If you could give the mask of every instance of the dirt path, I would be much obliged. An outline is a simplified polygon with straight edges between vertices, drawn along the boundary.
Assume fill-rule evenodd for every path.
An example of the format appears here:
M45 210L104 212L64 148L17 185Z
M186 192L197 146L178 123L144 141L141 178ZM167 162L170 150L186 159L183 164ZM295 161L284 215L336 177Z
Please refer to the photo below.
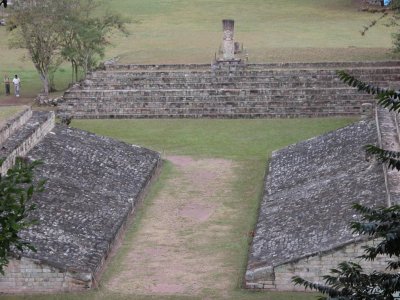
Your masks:
M203 159L195 160L189 157L177 156L172 156L167 158L174 166L174 176L168 179L164 189L160 191L146 212L141 222L140 228L131 242L129 254L124 257L121 270L105 285L107 289L116 292L127 294L158 295L185 295L194 296L211 291L221 296L226 296L224 291L231 290L237 283L231 278L233 273L232 266L226 263L225 255L229 255L221 242L229 233L231 229L223 220L233 212L226 203L230 199L233 182L235 178L233 161L218 159Z

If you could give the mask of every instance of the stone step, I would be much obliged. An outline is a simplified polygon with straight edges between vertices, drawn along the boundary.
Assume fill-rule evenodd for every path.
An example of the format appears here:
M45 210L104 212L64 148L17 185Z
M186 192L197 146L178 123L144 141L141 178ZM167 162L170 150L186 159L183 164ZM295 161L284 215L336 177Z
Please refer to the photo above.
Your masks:
M242 82L238 83L234 82L214 82L205 83L183 82L173 82L175 83L144 81L139 83L117 82L86 82L79 88L82 90L115 90L156 89L204 89L222 89L226 88L233 89L233 88L240 89L290 89L297 88L295 89L314 88L330 88L343 87L347 86L339 81L335 81L322 82L316 81L314 82L310 81L306 82L298 81L270 82ZM382 87L390 87L395 88L400 87L400 81L374 81L374 85Z
M259 95L268 96L266 95L275 96L308 95L330 96L335 95L361 95L355 88L342 87L340 88L318 88L320 89L310 88L264 89L265 88L243 89L200 89L194 90L170 89L158 90L146 89L124 90L72 90L68 91L64 94L64 98L66 99L73 95L73 97L111 97L124 96L128 97L133 96L150 96L150 95L159 97L164 96L194 96L198 97L201 96L232 95L244 96Z
M347 103L373 103L375 100L369 95L346 95L336 96L334 95L322 97L315 95L311 96L298 96L289 98L286 96L268 96L264 97L260 96L215 96L211 97L207 96L203 97L159 97L155 96L131 97L85 97L67 98L68 102L60 107L69 106L82 105L86 106L89 104L96 106L101 104L114 105L120 106L125 104L128 105L139 105L144 103L147 105L159 105L182 104L201 105L203 106L208 104L213 105L224 105L228 103L247 103L250 105L264 104L269 103L285 103L289 106L298 103L303 103L307 102L315 104L321 103L328 104L332 103L337 105Z
M262 69L266 68L283 69L308 68L312 69L319 68L327 69L348 68L379 68L383 67L388 68L393 68L400 67L399 61L372 61L370 62L320 62L310 63L304 62L282 63L267 63L247 64L248 68L255 69Z
M93 98L89 97L83 98L72 98L68 99L68 103L63 103L65 104L59 108L68 107L77 107L81 106L86 108L90 106L109 105L118 107L127 106L159 106L178 105L182 106L186 105L195 106L206 107L206 105L217 106L231 105L240 106L248 105L249 106L258 106L271 104L275 104L289 107L293 105L305 104L314 105L347 105L360 105L364 103L373 103L376 101L370 96L365 96L360 96L322 97L314 96L303 96L291 97L289 98L285 96L273 97L254 97L252 98L243 96L239 97L235 96L222 98L222 97L217 98L209 97L209 99L182 99L178 100L172 99L153 99L136 97L134 98L121 97L107 98Z
M186 72L176 71L143 72L110 72L100 71L88 74L87 79L102 78L111 78L115 77L122 78L139 78L143 77L148 78L166 77L171 78L183 78L187 77L191 78L208 77L223 77L221 78L238 77L244 78L248 77L271 76L291 77L296 76L308 76L312 75L317 76L337 76L337 69L333 70L325 69L315 70L300 69L296 70L244 70L232 72L195 71ZM376 69L346 69L346 71L355 76L370 75L381 75L400 74L400 68L378 68Z
M67 103L59 107L78 106L85 106L112 105L119 107L126 105L131 106L139 106L143 105L150 106L183 105L203 106L208 105L213 105L220 106L228 104L234 104L238 106L245 104L251 106L258 105L262 105L274 103L289 106L302 103L309 103L313 105L321 104L328 105L330 104L335 105L352 104L373 103L376 101L371 96L367 95L331 96L321 97L313 95L314 96L299 96L289 98L285 96L263 97L230 96L202 97L197 98L195 97L134 97L129 98L125 97L83 97L69 98Z
M320 82L335 81L340 82L338 75L336 73L324 74L252 74L244 76L233 74L222 74L218 75L212 74L175 74L173 75L157 74L157 76L137 74L128 74L121 76L113 73L109 74L104 73L103 76L87 76L84 82L113 83L119 82L128 83L152 82L157 83L212 83L216 82L220 83L229 82L239 83L244 82L284 82L293 80L303 82ZM399 81L400 72L388 73L379 74L375 73L367 74L352 74L358 78L373 81L381 81L390 80Z
M54 112L33 112L32 116L18 129L13 132L0 146L0 157L5 159L0 169L0 174L2 175L6 174L7 170L12 167L15 162L16 157L23 156L27 154L54 126L55 122L55 116Z
M245 97L249 99L267 99L268 97L291 96L311 95L333 97L349 97L362 98L368 95L352 88L330 88L326 89L300 88L294 88L292 89L209 89L187 90L170 89L160 90L143 89L127 90L73 90L69 91L64 94L64 99L77 98L93 98L91 99L101 98L108 99L125 98L156 99L188 99L192 100L199 99L205 99L212 97L215 99L227 97Z
M360 101L360 103L345 101L340 102L340 108L337 102L329 102L299 101L290 103L286 102L273 101L267 102L244 102L230 101L217 103L213 102L194 103L189 101L187 102L147 103L136 102L127 103L123 103L117 106L112 103L106 102L102 102L95 105L91 103L83 103L84 110L89 109L108 109L113 108L117 110L126 109L174 109L185 108L201 109L205 110L213 108L246 108L259 109L275 107L275 108L296 109L305 108L310 109L319 108L333 108L337 110L342 108L361 109L362 106ZM75 110L79 110L78 106Z
M241 113L222 113L217 111L215 112L204 112L197 114L171 113L158 114L156 113L136 113L138 114L125 112L121 113L108 113L95 115L88 112L77 112L74 114L74 118L79 119L180 119L187 118L194 119L199 118L222 119L249 119L266 118L270 119L277 118L294 118L329 117L346 116L350 117L355 115L350 113L315 112L317 113L308 112L299 114L299 113L278 112L274 113Z
M275 63L253 64L247 64L246 67L253 69L276 69L309 68L311 69L316 68L342 68L357 67L361 68L390 67L400 66L399 61L378 61L374 62L327 62L305 63L297 62L291 63ZM187 70L210 69L212 65L208 64L154 64L150 65L130 64L126 65L116 64L110 64L106 66L107 70L115 70L113 71L122 70L147 70L151 71L164 70Z
M285 115L289 117L334 116L347 116L356 114L352 109L360 112L360 107L336 107L316 106L311 108L291 107L278 107L271 106L267 107L211 107L206 109L202 108L185 107L169 108L135 108L121 107L123 108L107 107L73 111L76 118L96 117L103 118L123 118L131 116L133 118L140 117L147 118L180 117L218 117L243 118L248 117L252 118L259 117L281 117Z

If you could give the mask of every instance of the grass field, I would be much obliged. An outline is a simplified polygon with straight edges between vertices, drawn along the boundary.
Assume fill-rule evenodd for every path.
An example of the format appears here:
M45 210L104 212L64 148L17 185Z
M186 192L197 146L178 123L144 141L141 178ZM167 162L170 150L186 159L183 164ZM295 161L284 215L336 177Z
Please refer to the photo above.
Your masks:
M242 42L248 50L250 62L287 61L324 61L379 60L392 58L389 52L391 45L391 36L388 28L381 25L371 29L364 38L358 32L375 17L369 13L359 11L353 0L245 0L118 0L108 1L110 8L105 5L104 9L111 9L136 22L127 25L131 34L127 37L117 33L112 39L113 46L108 49L106 58L118 56L125 63L210 63L220 43L222 36L221 20L225 18L236 19L236 40ZM0 79L4 73L19 74L22 79L22 95L33 96L40 91L40 80L25 51L17 49L9 49L7 40L11 37L4 27L0 27ZM55 76L57 89L65 89L70 79L70 67L65 63ZM0 88L0 103L4 92Z

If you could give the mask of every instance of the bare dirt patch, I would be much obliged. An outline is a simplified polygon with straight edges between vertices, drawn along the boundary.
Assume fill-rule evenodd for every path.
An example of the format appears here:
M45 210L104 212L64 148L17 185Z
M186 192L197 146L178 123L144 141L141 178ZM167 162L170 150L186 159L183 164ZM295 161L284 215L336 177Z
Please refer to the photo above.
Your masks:
M139 229L131 243L129 253L123 259L120 271L105 285L108 290L126 294L159 295L182 295L197 296L206 290L211 290L222 297L235 286L236 282L232 279L233 267L226 263L226 256L230 254L222 247L224 236L229 236L230 226L224 225L224 218L232 213L231 209L225 202L229 199L235 177L234 170L234 162L221 159L194 159L190 157L178 156L172 156L167 158L174 164L174 176L168 179L164 189L160 191L146 211Z
M206 206L198 203L189 203L183 207L180 211L180 215L187 218L198 221L203 222L209 219L215 209L215 206L211 205Z
M33 103L33 99L30 97L24 97L6 96L2 96L0 100L0 106L12 106L25 105L29 105Z

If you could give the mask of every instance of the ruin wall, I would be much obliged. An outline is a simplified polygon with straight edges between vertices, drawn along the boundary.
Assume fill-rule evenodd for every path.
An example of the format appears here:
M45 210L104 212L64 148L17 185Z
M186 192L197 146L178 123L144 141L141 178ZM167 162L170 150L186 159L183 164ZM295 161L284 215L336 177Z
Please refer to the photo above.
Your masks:
M90 288L92 285L92 274L88 273L77 273L64 270L51 266L40 261L24 257L20 258L11 258L9 264L5 269L5 276L0 276L0 291L3 293L36 293L38 292L51 293L67 291L77 291Z
M384 271L387 265L388 257L377 257L375 261L366 261L355 258L362 255L364 251L363 247L377 242L371 241L361 242L349 244L344 247L338 249L334 249L329 252L307 257L278 266L272 269L268 268L263 268L255 269L252 274L247 273L245 287L251 289L259 289L285 291L305 291L303 286L295 286L292 281L293 276L299 276L308 281L323 283L323 276L329 274L332 268L337 268L339 263L345 261L349 261L357 263L361 265L366 273L375 270Z

